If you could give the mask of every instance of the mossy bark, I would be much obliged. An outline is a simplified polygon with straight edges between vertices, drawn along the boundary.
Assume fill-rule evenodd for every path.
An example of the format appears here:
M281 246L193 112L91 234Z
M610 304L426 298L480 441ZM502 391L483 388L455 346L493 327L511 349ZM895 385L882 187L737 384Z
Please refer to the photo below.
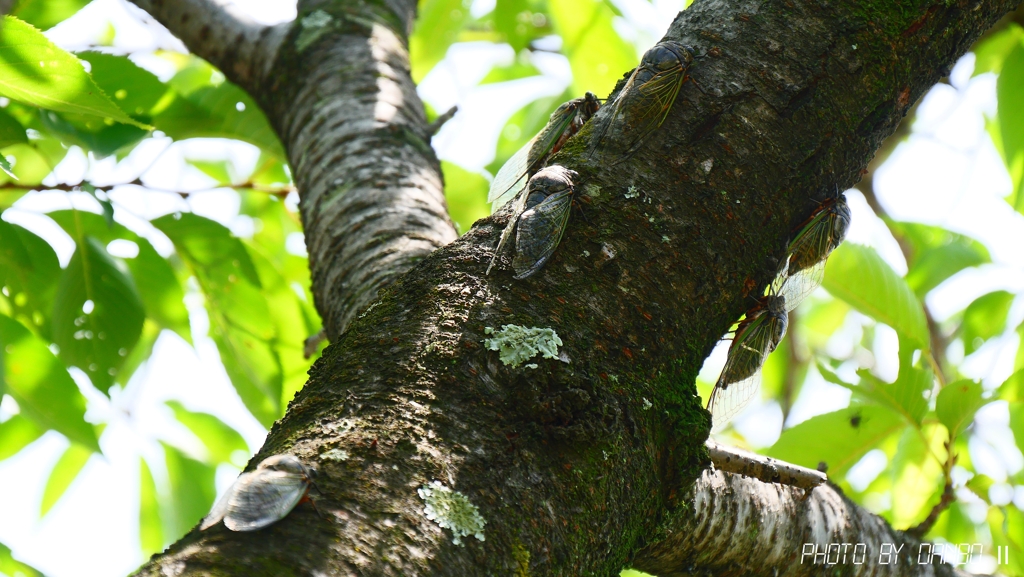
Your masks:
M553 259L535 276L516 282L507 266L488 277L483 274L509 213L482 220L466 235L421 259L403 260L406 273L386 287L361 314L337 291L336 258L313 277L318 306L335 328L333 341L252 464L274 453L291 453L320 468L318 514L304 506L268 529L252 533L195 530L139 571L144 575L612 575L635 558L652 567L676 561L677 573L714 571L713 559L667 546L699 546L698 540L671 540L697 517L710 421L693 385L704 358L770 279L793 226L802 221L827 189L852 185L883 138L893 131L909 106L1016 0L892 2L888 0L699 0L674 22L666 38L694 46L701 55L666 121L637 154L623 163L613 137L591 155L593 131L586 127L553 161L580 172L579 207ZM373 25L332 29L304 48L328 61L299 57L297 29L287 35L273 80L257 96L281 131L304 195L350 194L333 182L328 148L313 160L298 145L333 125L313 112L346 103L298 97L306 79L329 67L332 75L344 75L360 52L329 47L338 35L372 34ZM433 186L440 176L416 180L422 166L437 167L419 140L394 135L421 135L422 111L398 109L410 131L376 132L353 152L395 169L380 182ZM507 324L554 328L563 342L564 359L534 359L537 367L506 368L483 344L486 329ZM436 479L467 496L487 521L484 542L467 536L462 547L426 516L416 489ZM302 207L309 245L344 250L335 240L355 221L340 217L321 223L318 204L305 195ZM346 22L409 22L397 4L357 6L369 12ZM744 574L773 574L778 569L741 553L731 557L728 570ZM300 19L314 8L336 13L342 3L300 4ZM761 515L786 515L763 500L754 509ZM721 484L719 498L728 499L733 488ZM371 274L375 262L365 262L359 274Z

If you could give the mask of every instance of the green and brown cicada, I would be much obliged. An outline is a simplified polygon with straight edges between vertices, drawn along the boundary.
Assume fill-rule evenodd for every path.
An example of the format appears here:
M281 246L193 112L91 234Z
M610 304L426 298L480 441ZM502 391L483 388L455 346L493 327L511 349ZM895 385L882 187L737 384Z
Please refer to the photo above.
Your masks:
M545 162L563 146L567 140L578 132L582 127L600 108L600 101L593 93L587 92L584 97L574 99L560 105L551 115L547 124L538 134L517 151L499 170L491 184L487 200L492 204L492 213L519 194L526 185L528 179L543 167Z
M625 152L622 159L637 151L647 137L662 125L673 105L684 82L688 77L687 72L695 57L694 48L669 41L658 42L643 55L640 65L633 71L611 106L611 113L603 119L596 142L600 144L609 131L623 135Z
M848 231L851 220L851 212L844 193L836 188L835 193L829 195L797 229L788 247L788 277L783 285L781 294L785 296L787 310L793 310L822 283L826 261L831 252L842 242Z
M574 180L579 174L556 164L542 169L530 178L526 189L521 191L514 201L513 214L502 234L486 273L489 274L509 241L515 236L515 254L512 261L512 266L515 272L514 278L518 280L528 277L543 267L559 245L567 227L573 200Z

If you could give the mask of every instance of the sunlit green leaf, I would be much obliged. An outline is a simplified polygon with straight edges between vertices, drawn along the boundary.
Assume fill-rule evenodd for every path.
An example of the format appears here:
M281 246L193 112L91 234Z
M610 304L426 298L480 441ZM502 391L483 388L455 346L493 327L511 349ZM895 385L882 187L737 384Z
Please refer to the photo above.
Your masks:
M161 523L159 500L153 476L145 460L140 457L140 471L139 528L140 544L144 554L150 554L161 551L164 545L163 530Z
M897 529L904 529L923 521L931 507L938 501L942 492L944 481L942 465L939 459L945 459L945 451L942 445L946 438L945 433L935 426L925 427L923 433L912 429L905 430L891 464L891 473L894 479L892 492L894 496L890 521Z
M13 178L5 174L0 174L0 182L7 182L16 179L18 185L29 187L38 185L52 172L54 168L66 154L66 150L57 139L48 137L40 140L33 140L26 144L15 144L4 149L3 154L12 166Z
M836 384L848 389L861 400L886 408L903 417L907 423L919 426L928 406L924 393L931 388L932 378L930 371L914 368L902 373L893 384L885 383L863 368L857 371L860 381L856 384L848 383L840 379L827 367L819 362L818 368L820 373L826 381Z
M140 335L145 317L145 310L131 277L114 260L98 240L90 236L80 236L76 250L68 266L61 275L53 318L53 341L60 349L60 357L70 366L77 366L87 374L96 388L107 393L125 358L134 347Z
M606 3L589 0L551 0L549 5L555 31L563 38L562 51L569 59L573 77L573 90L579 97L589 90L601 97L608 95L620 79L639 63L635 47L622 39L615 30L612 21L615 15Z
M442 169L445 181L445 194L449 209L449 213L460 234L465 233L476 220L489 216L490 208L487 198L489 186L488 181L479 174L467 171L454 164L442 161Z
M230 185L233 180L229 171L229 161L210 161L192 160L190 159L185 161L214 180L219 185Z
M46 241L20 226L0 220L0 286L6 287L7 297L13 312L13 316L42 336L48 336L50 332L50 317L53 306L60 269L56 254Z
M940 390L936 400L936 413L940 421L948 429L950 438L956 437L972 423L976 412L983 404L981 384L971 380L965 379L948 384Z
M413 32L409 39L409 45L412 77L418 84L434 66L444 58L450 45L457 40L460 30L469 17L468 6L461 0L425 0L419 4L417 17Z
M70 17L90 2L92 0L17 0L11 12L12 15L42 30L46 30Z
M19 414L11 417L0 424L0 461L14 455L40 437L46 431L27 418ZM0 357L5 356L0 351ZM4 364L0 363L0 368Z
M972 478L967 481L965 485L973 493L986 502L990 502L989 493L989 489L996 483L993 479L983 474L975 474Z
M179 214L158 218L151 223L172 239L178 253L195 275L207 301L211 336L217 345L226 370L245 405L268 428L282 413L281 401L283 381L282 368L271 342L275 337L275 326L253 262L243 243L220 224L192 214Z
M51 471L45 486L40 507L40 517L45 516L65 492L87 463L93 452L79 445L72 443L61 456L53 467Z
M167 401L166 404L175 412L175 417L203 442L209 454L208 464L214 465L224 462L234 463L239 466L243 466L248 456L248 447L241 435L215 416L207 413L190 411L177 401ZM236 457L235 452L241 452L244 456Z
M910 246L912 255L908 260L909 269L906 278L906 282L921 300L931 290L953 275L966 268L976 266L990 261L989 253L984 245L974 239L934 226L917 223L885 221L895 235Z
M195 526L209 511L216 495L215 481L215 468L186 456L175 448L162 442L164 450L167 473L171 491L171 505L163 510L163 516L168 522L168 532L172 540L176 540Z
M84 52L76 54L81 60L89 62L91 67L90 73L94 81L128 114L138 119L148 120L154 113L160 103L169 103L169 86L160 81L154 74L137 66L128 57L95 52Z
M120 124L107 125L101 118L94 116L84 116L78 124L69 122L65 116L52 111L42 110L40 116L43 125L50 134L60 138L61 142L68 146L75 145L92 152L98 158L104 158L128 147L132 147L148 135L148 131L135 126Z
M70 439L98 452L99 446L94 428L84 420L86 401L64 366L47 347L46 343L11 318L0 315L0 339L6 346L0 354L6 354L4 366L8 393L17 401L22 413L40 426L58 431Z
M1016 576L1024 574L1024 512L1011 504L1007 506L989 508L988 524L994 546L1002 548L1002 560L1003 564L999 565L999 573Z
M0 108L0 148L4 148L13 144L24 143L28 142L25 129L14 117L3 108Z
M1020 101L1020 95L1024 93L1024 42L1020 42L1007 56L997 80L998 118L1001 148L1006 166L1010 175L1013 191L1010 197L1011 203L1018 212L1024 213L1024 142L1024 106Z
M979 348L987 340L1002 333L1006 326L1007 316L1015 295L1005 291L995 291L980 297L971 303L965 310L960 330L964 345L964 352L969 355Z
M978 42L972 49L976 56L975 65L973 74L977 75L988 72L999 73L1008 54L1016 47L1024 43L1024 29L1016 23L1011 22L1003 29L993 33L986 38Z
M924 350L930 350L930 339L927 325L921 304L905 281L890 268L872 248L847 242L834 251L827 262L823 286L834 296L843 300L860 312L880 322L887 324L913 343L915 347Z
M16 577L45 577L42 573L32 567L17 560L13 556L10 548L0 543L0 574Z
M536 10L544 6L529 0L505 0L496 3L493 11L487 21L499 35L497 40L506 42L518 53L529 45L532 40L552 34L548 15Z
M829 475L841 475L886 438L907 425L900 415L890 409L879 406L861 405L819 415L783 431L777 442L766 452L768 456L814 469L821 462L827 463Z
M77 58L55 45L37 29L14 17L6 16L3 20L3 34L0 38L0 95L29 104L55 111L93 115L146 129L150 128L132 119L104 94L91 78Z

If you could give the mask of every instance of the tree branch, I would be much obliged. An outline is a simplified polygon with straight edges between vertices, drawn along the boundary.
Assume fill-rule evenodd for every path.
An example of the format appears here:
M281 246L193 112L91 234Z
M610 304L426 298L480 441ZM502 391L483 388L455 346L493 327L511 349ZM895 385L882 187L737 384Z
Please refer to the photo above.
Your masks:
M208 61L222 71L228 79L252 93L256 92L289 26L285 25L270 27L261 25L253 21L227 0L129 0L154 18L185 43L189 50Z
M663 577L734 574L757 575L808 575L839 574L852 576L889 575L894 577L963 576L967 574L939 561L933 564L927 549L923 558L928 562L919 564L920 541L892 528L882 519L864 510L849 500L832 484L821 485L810 491L776 484L767 484L741 476L722 472L706 472L697 483L679 516L669 521L663 529L665 536L658 544L643 551L632 563L633 567Z

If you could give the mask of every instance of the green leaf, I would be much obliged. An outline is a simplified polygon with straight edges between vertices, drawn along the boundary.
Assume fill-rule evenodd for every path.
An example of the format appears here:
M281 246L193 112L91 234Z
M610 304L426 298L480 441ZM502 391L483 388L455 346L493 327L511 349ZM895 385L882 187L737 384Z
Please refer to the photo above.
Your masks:
M167 401L166 403L174 412L177 419L202 441L208 451L209 457L206 462L212 465L224 462L232 463L238 466L244 466L249 454L248 447L241 435L235 430L213 415L206 413L189 411L179 401ZM233 458L236 452L241 452L244 456Z
M144 308L132 279L109 255L101 243L92 236L79 235L76 251L61 277L53 318L53 341L60 349L60 357L68 366L77 366L87 374L96 388L107 393L126 357L138 342L145 316Z
M860 312L891 327L910 341L916 348L926 351L930 350L930 339L927 325L921 304L905 281L890 268L872 248L846 242L833 252L827 262L823 286L834 296L843 300Z
M43 127L51 134L59 138L67 146L76 145L94 153L96 157L101 159L133 146L148 135L148 131L134 126L123 124L107 125L103 120L95 116L78 115L81 121L73 124L65 117L74 115L63 115L53 111L41 110L40 115Z
M229 161L206 161L186 159L186 163L192 165L203 173L211 178L219 185L230 185L233 181L229 171Z
M5 173L11 178L17 181L17 175L13 172L13 168L9 160L4 155L0 154L0 169Z
M442 161L442 168L445 184L445 194L449 209L449 213L457 228L461 234L466 233L476 220L490 215L490 208L487 198L489 184L487 180L477 173L471 172L449 162Z
M25 129L11 114L4 109L0 107L0 148L5 148L13 144L23 143L27 143L28 141Z
M184 290L177 274L168 260L159 255L148 240L139 236L116 222L111 225L105 217L83 211L64 210L51 212L47 215L74 238L84 235L92 236L107 244L115 240L127 240L138 246L138 254L133 258L115 259L115 262L124 262L130 272L139 296L144 306L146 315L160 326L172 330L191 343L191 336L188 313L184 303Z
M17 414L0 424L0 461L13 456L40 437L45 431L23 415ZM0 351L0 357L5 356Z
M92 0L18 0L10 14L42 30L48 29L72 16Z
M976 44L973 48L976 58L973 76L988 72L999 73L1008 54L1016 47L1024 42L1024 28L1015 23L1011 22L1004 29L994 33Z
M497 3L492 13L486 21L498 34L496 41L502 41L508 43L517 54L528 46L530 42L538 38L551 35L553 32L549 24L550 16L540 12L533 11L540 7L537 3L530 0L505 0Z
M891 521L895 528L904 529L923 521L928 511L938 500L943 488L944 478L942 465L935 457L944 458L943 443L946 437L937 426L926 427L923 434L911 429L904 430L891 464L891 472L893 477Z
M0 38L0 95L29 104L54 111L93 115L145 129L151 128L132 119L107 97L91 78L77 58L53 44L37 29L14 17L6 16L3 20L3 34Z
M0 543L0 574L17 577L44 577L43 573L26 564L16 560L13 556L10 548Z
M993 545L997 547L1003 547L1003 564L999 566L999 573L1006 575L1018 576L1024 574L1024 513L1012 505L989 508L989 530L992 536Z
M976 474L965 483L966 487L985 502L989 502L989 489L996 483L993 479L983 474Z
M463 0L425 0L420 3L414 29L409 41L411 69L414 82L419 83L434 66L444 58L450 45L456 41L464 23L469 19L469 10L464 5Z
M7 289L7 299L11 306L14 317L46 338L50 332L50 319L57 287L57 280L61 272L56 254L46 241L24 228L0 220L0 284Z
M163 550L164 542L160 511L159 499L154 479L145 460L140 457L140 470L139 481L140 485L139 516L140 544L144 555L150 555Z
M29 187L39 185L43 180L66 155L66 150L58 139L46 137L39 140L33 140L26 144L17 144L10 146L3 150L3 154L12 166L14 177L20 186ZM0 174L0 182L8 182L13 178L4 174Z
M1024 213L1024 105L1021 104L1020 95L1024 93L1024 42L1019 42L1007 56L997 80L998 121L1001 145L1004 161L1010 175L1013 191L1010 197L1011 205L1019 212Z
M578 96L589 90L602 97L610 93L618 81L640 62L635 48L619 36L612 23L615 15L606 3L589 0L551 0L549 5L555 31L563 38L562 52L568 57L573 76L573 91Z
M1015 295L1005 291L995 291L982 296L975 300L965 309L962 323L960 327L964 348L965 355L969 355L975 351L987 340L1002 333L1006 326L1007 316Z
M951 232L943 228L918 223L896 222L885 220L896 237L911 245L912 253L908 263L907 283L919 298L923 299L927 293L950 277L963 269L990 262L990 256L984 245L969 237Z
M510 65L492 68L490 72L480 81L480 85L511 81L541 75L540 71L534 66L527 62L517 61Z
M216 494L215 483L215 468L190 458L166 443L161 443L164 449L167 472L171 490L171 507L164 510L164 516L168 521L168 530L171 540L177 540L195 526L211 509Z
M908 423L919 427L929 405L923 393L931 389L932 375L930 371L911 367L908 371L903 371L894 383L890 384L882 381L865 369L856 371L861 380L856 385L844 382L823 364L819 363L818 370L825 380L848 389L859 399L890 410L902 416Z
M170 87L161 81L153 74L139 67L126 56L118 56L97 52L83 52L77 54L79 59L89 62L91 67L90 74L94 80L106 94L110 95L122 110L133 117L142 120L151 118L159 104L168 102Z
M166 234L174 244L178 253L195 275L207 301L211 336L217 345L225 368L244 404L260 422L269 427L282 413L281 401L283 382L281 363L272 346L275 336L275 326L257 273L250 256L242 242L221 225L205 218L188 213L166 216L152 221L153 225Z
M889 409L880 406L860 405L813 417L793 427L783 431L777 442L766 452L768 456L814 469L820 462L826 462L830 476L843 474L865 454L876 447L889 436L906 426L900 415Z
M176 140L199 137L218 137L235 139L250 143L279 158L285 158L284 148L257 103L244 91L223 79L223 75L204 61L194 58L168 82L178 95L167 106L153 117L152 122L154 126Z
M5 343L5 373L8 393L17 401L22 413L39 425L62 433L70 440L81 444L97 452L100 450L94 428L84 420L86 401L64 366L47 347L46 343L31 333L19 323L8 317L0 315L0 342Z
M40 517L45 516L65 492L87 463L92 455L92 451L79 445L72 443L61 456L52 469L45 486L40 507Z
M936 401L936 412L940 421L948 430L950 439L954 438L966 429L973 421L975 413L985 402L982 398L982 389L981 384L968 379L963 379L948 384L939 391Z

